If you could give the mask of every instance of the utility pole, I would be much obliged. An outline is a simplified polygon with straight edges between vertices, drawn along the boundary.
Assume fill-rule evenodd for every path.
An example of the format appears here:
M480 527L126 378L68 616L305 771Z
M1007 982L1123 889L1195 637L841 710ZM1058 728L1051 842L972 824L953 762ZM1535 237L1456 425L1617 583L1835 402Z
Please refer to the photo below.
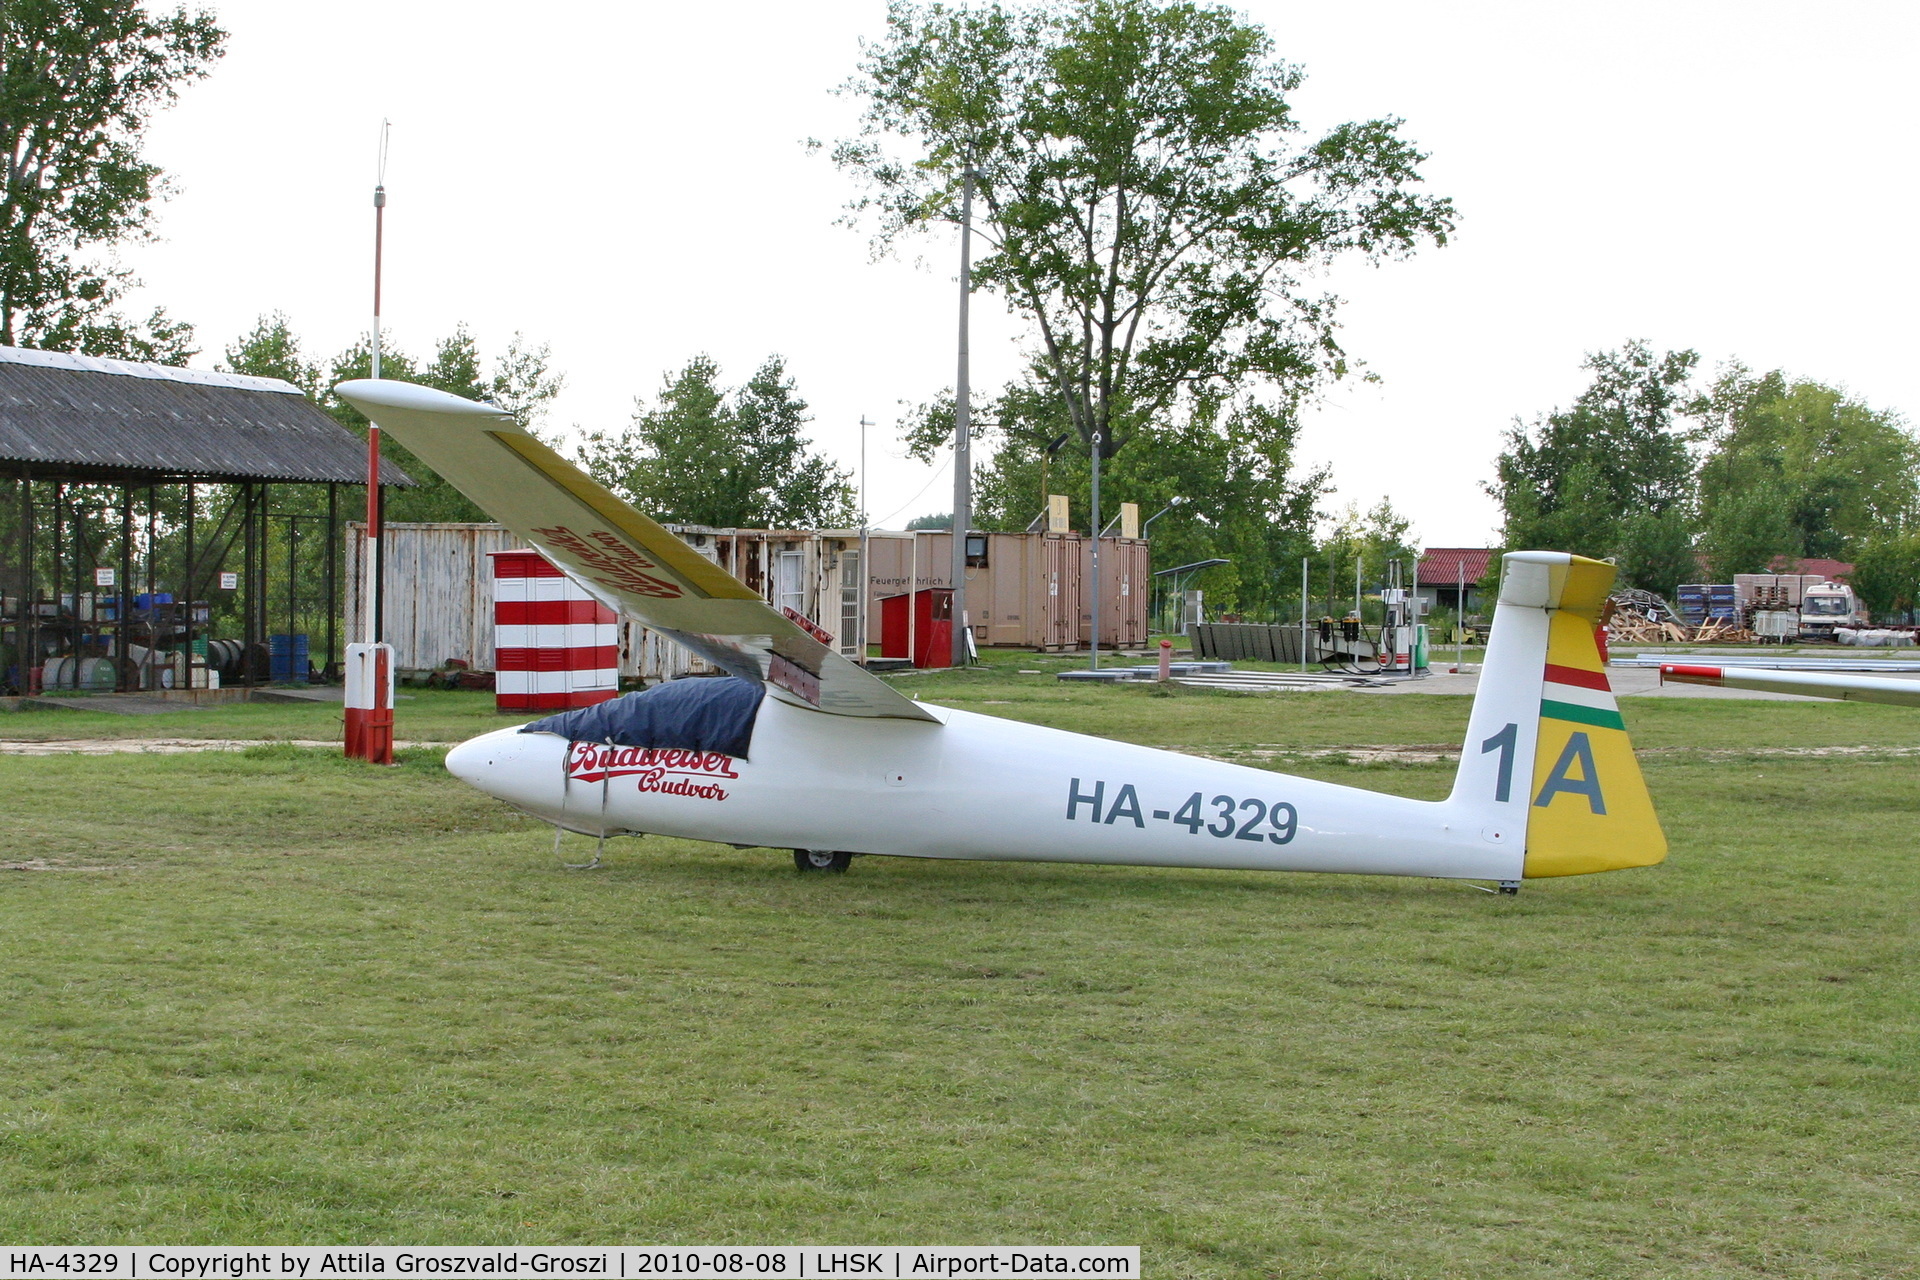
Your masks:
M969 318L971 278L970 269L971 211L975 174L970 164L963 177L958 350L956 384L954 464L954 495L951 534L952 541L951 664L958 668L968 664L966 616L966 543L971 521Z
M1303 673L1309 670L1308 654L1309 632L1310 556L1303 556L1302 565L1301 618L1301 669Z
M1102 433L1095 431L1091 437L1091 525L1093 536L1091 546L1091 614L1090 649L1091 669L1098 670L1100 630L1100 540L1101 518L1100 495L1100 473Z
M860 430L859 487L860 516L859 533L859 579L856 612L857 660L863 667L868 659L868 601L871 572L869 561L869 517L866 472L866 449L867 429L871 424L863 413L859 421Z

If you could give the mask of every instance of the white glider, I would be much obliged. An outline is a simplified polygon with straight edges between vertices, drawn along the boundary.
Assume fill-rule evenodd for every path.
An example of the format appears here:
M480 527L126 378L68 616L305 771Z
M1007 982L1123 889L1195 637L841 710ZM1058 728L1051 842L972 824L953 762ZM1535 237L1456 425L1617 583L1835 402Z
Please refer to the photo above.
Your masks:
M484 509L608 602L675 638L738 679L680 681L527 726L484 734L450 751L446 767L470 784L556 826L588 835L650 834L792 850L801 869L843 870L853 854L1401 875L1497 881L1509 893L1523 880L1659 864L1667 850L1593 636L1615 572L1613 566L1558 552L1508 554L1491 639L1456 781L1446 801L1420 801L920 703L841 656L745 586L575 468L497 409L400 381L345 382L337 392Z
M1761 691L1845 700L1920 707L1920 681L1861 674L1688 664L1663 664L1660 668L1662 681Z

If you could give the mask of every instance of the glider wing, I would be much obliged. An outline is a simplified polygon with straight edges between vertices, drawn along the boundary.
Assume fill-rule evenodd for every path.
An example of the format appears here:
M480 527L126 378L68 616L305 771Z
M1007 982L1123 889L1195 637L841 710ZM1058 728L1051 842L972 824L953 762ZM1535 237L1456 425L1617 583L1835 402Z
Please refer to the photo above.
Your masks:
M1716 666L1681 664L1663 664L1660 669L1663 682L1668 681L1845 700L1920 707L1920 682L1882 676L1813 671L1758 669L1744 666Z
M799 703L833 714L935 721L939 717L824 644L813 632L775 611L760 595L573 466L499 409L424 387L391 380L354 380L339 385L337 392L497 520L524 538L596 595L733 675L769 684Z

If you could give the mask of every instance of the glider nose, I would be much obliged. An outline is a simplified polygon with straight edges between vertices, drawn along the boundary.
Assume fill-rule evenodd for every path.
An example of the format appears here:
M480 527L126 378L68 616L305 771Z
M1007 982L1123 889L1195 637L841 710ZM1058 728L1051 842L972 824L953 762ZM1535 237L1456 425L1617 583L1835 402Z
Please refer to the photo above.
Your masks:
M523 752L522 735L512 729L486 734L455 746L447 754L444 765L452 775L482 791L497 795L497 786L491 785L501 767L517 762Z
M477 786L486 766L488 752L484 743L478 740L470 740L450 748L445 758L444 764L449 773L464 782Z
M566 740L547 734L524 734L514 727L478 736L449 750L444 766L454 776L485 793L543 817L552 817L562 809L565 801L564 768L568 745Z

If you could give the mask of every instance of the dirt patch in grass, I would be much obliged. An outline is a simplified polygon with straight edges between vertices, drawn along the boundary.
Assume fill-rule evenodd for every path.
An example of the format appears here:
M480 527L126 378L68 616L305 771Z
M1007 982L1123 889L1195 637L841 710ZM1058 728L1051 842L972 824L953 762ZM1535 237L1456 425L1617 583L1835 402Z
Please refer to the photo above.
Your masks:
M0 741L0 755L46 756L53 755L175 754L245 750L258 747L287 747L341 751L342 744L336 741L297 739L100 738L35 741ZM455 745L449 742L396 741L395 750Z

